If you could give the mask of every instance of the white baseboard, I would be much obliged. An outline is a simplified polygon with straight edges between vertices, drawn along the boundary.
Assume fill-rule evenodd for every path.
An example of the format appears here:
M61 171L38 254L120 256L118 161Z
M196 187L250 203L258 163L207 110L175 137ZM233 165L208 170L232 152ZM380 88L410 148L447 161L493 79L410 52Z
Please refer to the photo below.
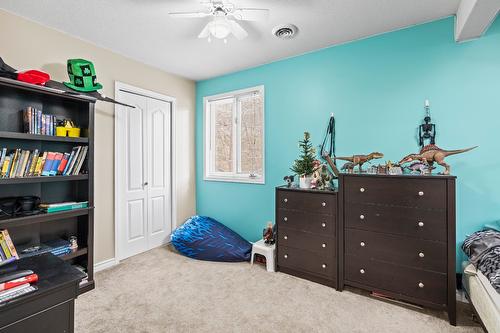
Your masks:
M110 258L112 259L105 260L94 265L94 273L97 272L110 268L120 263L119 262L119 261L114 258Z

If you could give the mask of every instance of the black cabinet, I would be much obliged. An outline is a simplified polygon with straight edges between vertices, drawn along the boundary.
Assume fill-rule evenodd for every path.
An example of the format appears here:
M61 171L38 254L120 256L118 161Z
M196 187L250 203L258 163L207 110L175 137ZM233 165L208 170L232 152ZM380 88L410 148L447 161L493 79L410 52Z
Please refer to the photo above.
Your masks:
M278 236L277 241L277 262L279 271L337 288L337 245L336 234L337 194L333 191L303 190L294 188L278 187L276 191L276 216Z
M345 174L340 176L340 212L339 225L341 246L339 284L341 290L345 284L386 295L390 297L433 308L446 310L451 324L456 325L455 231L455 177L447 176L394 176Z

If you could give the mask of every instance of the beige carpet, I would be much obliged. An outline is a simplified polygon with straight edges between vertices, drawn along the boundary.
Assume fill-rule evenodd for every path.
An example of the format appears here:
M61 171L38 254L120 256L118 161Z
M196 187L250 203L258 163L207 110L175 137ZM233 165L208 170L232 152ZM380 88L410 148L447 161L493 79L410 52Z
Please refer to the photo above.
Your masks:
M260 264L252 267L247 263L217 263L192 260L179 255L166 248L160 248L126 260L118 266L96 274L97 289L82 296L76 302L75 333L184 332L355 332L440 332L483 332L472 320L467 306L459 306L458 327L453 327L448 324L444 313L432 311L416 311L365 296L354 290L339 292L327 287L280 273L267 273Z

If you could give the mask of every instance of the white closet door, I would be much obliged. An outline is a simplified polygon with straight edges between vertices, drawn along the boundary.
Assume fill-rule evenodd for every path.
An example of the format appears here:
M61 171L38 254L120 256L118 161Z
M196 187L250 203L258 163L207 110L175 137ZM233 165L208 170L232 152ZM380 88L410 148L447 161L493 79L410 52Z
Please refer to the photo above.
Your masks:
M157 247L166 243L169 239L171 232L171 148L171 104L166 102L155 99L148 99L147 125L148 155L149 166L148 171L148 226L149 248Z
M119 114L122 121L122 128L118 129L120 131L123 144L117 151L119 158L123 160L123 164L118 167L123 169L121 180L123 182L121 195L122 199L121 211L122 221L117 221L117 223L121 223L119 244L120 248L120 259L126 258L145 251L149 249L148 232L148 188L146 185L148 177L147 141L148 99L142 96L126 93L121 93L120 100L127 104L136 106L133 108L122 108L123 114Z

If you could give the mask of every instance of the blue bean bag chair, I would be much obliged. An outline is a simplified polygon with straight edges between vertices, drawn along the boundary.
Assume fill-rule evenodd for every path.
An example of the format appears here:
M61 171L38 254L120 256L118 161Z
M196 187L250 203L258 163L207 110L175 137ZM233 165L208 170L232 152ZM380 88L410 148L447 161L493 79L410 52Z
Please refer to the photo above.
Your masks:
M202 216L194 216L190 218L181 226L174 231L171 236L171 242L178 252L188 257L202 260L228 262L238 262L250 260L252 244L247 241L235 232L214 219Z

